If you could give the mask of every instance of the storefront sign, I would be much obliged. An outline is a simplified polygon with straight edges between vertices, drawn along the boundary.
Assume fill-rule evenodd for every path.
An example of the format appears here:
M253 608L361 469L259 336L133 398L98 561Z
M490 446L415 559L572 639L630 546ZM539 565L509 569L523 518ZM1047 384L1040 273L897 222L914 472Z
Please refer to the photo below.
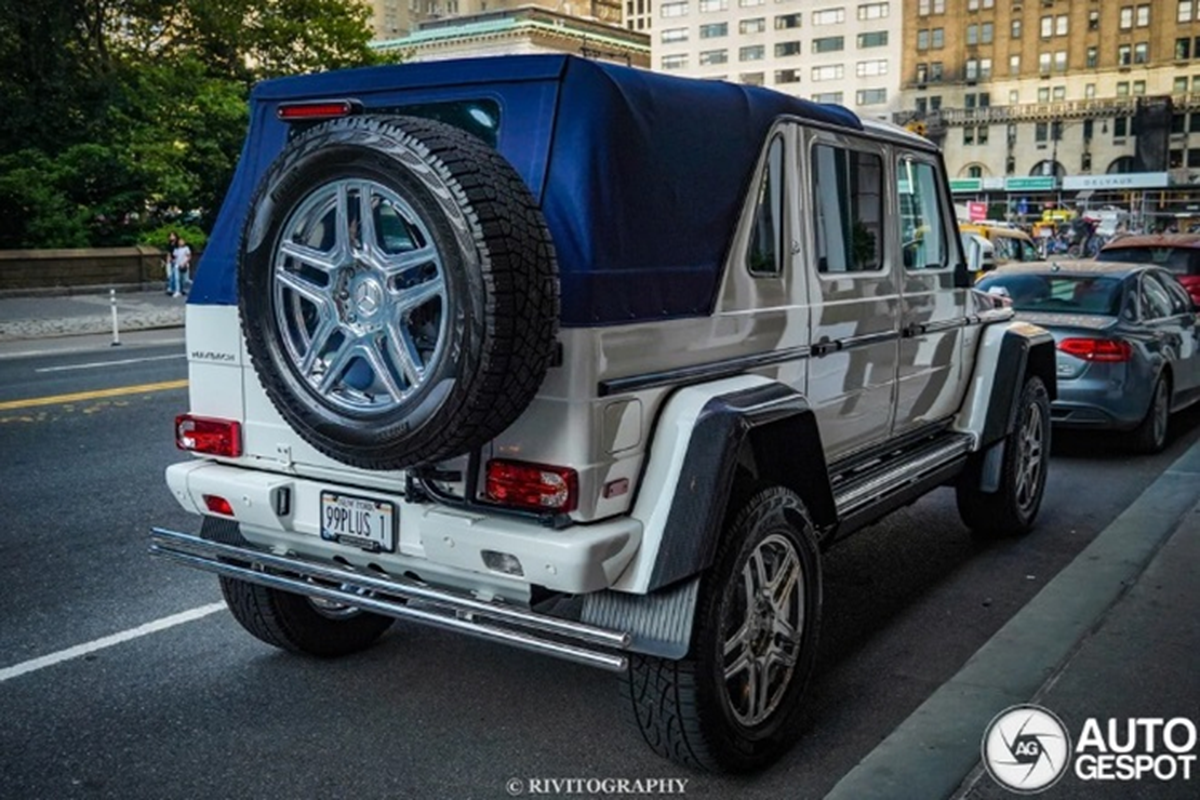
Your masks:
M1153 188L1164 188L1170 185L1168 172L1155 172L1153 173L1124 173L1116 174L1068 176L1063 179L1063 189L1069 191L1108 189L1121 190L1127 190Z
M985 202L970 202L967 204L969 217L970 221L981 221L987 219L988 204Z
M1010 177L1005 179L1005 189L1010 192L1015 191L1053 191L1056 187L1056 178L1053 176L1046 176L1042 177Z
M951 192L958 193L979 192L982 187L982 180L978 178L959 178L949 180Z

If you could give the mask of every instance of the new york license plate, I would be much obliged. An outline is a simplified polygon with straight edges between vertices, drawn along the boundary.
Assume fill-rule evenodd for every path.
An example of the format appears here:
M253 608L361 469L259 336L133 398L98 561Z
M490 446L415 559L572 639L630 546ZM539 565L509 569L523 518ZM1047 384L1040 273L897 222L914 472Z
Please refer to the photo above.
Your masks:
M323 490L321 494L321 520L320 527L322 539L333 541L374 552L395 552L396 518L395 504L388 502Z

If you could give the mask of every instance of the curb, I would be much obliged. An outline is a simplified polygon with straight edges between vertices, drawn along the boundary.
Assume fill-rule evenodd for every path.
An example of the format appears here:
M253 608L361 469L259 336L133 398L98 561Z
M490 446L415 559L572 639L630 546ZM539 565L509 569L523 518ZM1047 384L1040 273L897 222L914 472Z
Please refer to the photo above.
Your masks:
M1197 504L1200 481L1200 441L1183 454L1069 564L967 661L960 671L938 689L831 790L825 800L886 800L897 797L950 798L980 763L980 739L993 716L1010 706L1031 701L1061 670L1084 637L1138 579L1166 540L1177 531L1181 520Z

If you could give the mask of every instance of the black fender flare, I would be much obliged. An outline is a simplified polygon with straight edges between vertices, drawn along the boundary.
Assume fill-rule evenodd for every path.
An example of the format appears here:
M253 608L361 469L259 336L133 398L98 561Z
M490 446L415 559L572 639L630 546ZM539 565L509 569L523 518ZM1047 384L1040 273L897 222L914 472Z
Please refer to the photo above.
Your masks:
M1017 404L1026 377L1031 374L1039 377L1045 385L1051 401L1057 397L1056 368L1056 352L1054 339L1048 331L1028 323L1017 323L1008 329L1003 337L990 393L987 412L980 438L981 450L1005 438L1013 429L1017 413Z

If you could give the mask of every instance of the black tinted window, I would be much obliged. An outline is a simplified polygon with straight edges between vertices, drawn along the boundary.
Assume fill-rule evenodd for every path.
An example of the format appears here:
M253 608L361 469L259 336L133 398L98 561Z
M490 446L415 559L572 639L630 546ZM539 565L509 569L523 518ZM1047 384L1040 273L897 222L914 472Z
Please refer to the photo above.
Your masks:
M983 291L1008 297L1017 311L1115 316L1118 311L1122 290L1122 279L1109 276L1073 275L1008 274L988 276L979 283L978 288Z
M1200 249L1175 247L1116 247L1103 249L1096 258L1101 261L1121 261L1134 263L1153 264L1166 268L1176 275L1200 275Z

